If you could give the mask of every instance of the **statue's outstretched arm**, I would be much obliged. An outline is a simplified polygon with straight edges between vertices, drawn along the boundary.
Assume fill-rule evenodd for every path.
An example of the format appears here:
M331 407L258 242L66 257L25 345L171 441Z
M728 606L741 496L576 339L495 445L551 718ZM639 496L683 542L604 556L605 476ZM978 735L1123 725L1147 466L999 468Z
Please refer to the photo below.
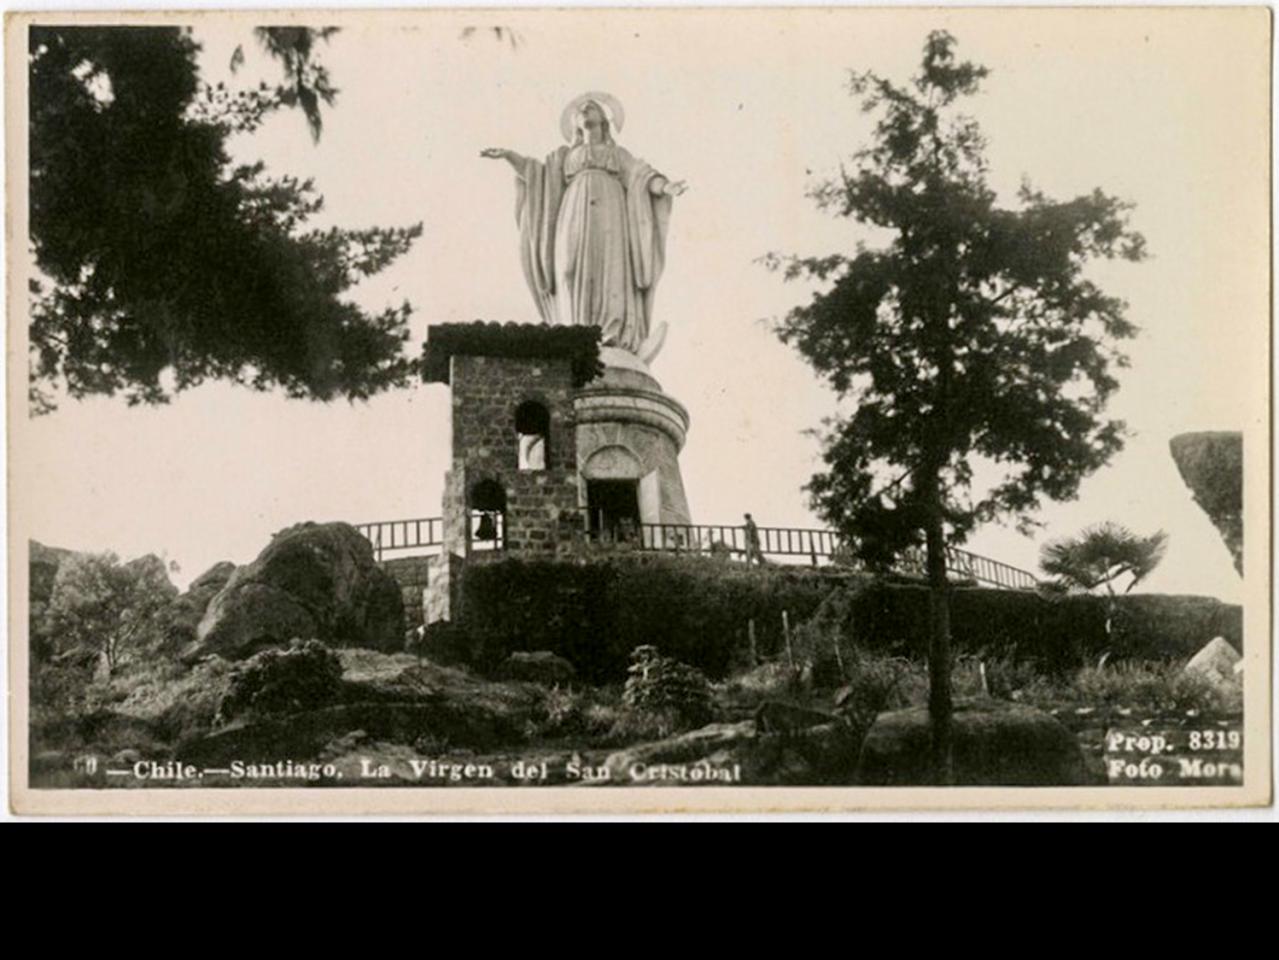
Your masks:
M672 181L662 175L650 178L648 186L649 192L655 196L665 196L676 197L682 195L687 189L686 181Z
M513 151L502 148L487 148L481 151L480 156L484 158L505 160L518 174L522 173L527 162L527 158Z

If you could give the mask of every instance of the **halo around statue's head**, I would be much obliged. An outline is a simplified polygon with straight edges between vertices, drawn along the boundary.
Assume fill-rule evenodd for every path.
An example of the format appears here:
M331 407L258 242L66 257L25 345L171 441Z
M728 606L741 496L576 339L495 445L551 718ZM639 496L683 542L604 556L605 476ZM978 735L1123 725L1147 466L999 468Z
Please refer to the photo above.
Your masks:
M608 116L609 125L612 132L619 132L624 124L625 114L621 103L610 94L603 92L587 92L575 98L567 104L562 113L560 123L562 135L566 141L571 143L575 137L574 117L586 102L594 102L600 106Z

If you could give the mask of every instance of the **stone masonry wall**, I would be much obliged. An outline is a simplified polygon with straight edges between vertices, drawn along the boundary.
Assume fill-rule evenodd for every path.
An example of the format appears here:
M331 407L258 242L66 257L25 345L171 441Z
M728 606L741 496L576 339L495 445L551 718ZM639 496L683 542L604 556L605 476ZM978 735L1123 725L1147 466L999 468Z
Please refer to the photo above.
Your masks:
M453 459L452 472L460 494L484 479L496 480L506 492L506 550L554 553L561 512L577 510L579 501L571 363L564 359L530 359L453 356L451 370ZM519 471L518 467L519 444L515 426L515 408L527 401L537 401L548 410L550 423L545 470Z
M383 561L381 565L383 570L390 574L400 586L407 619L410 627L416 627L422 623L423 592L428 585L430 568L434 558L430 556L412 556Z
M466 555L468 537L465 486L465 463L457 464L445 472L442 502L443 530L443 551L461 555Z

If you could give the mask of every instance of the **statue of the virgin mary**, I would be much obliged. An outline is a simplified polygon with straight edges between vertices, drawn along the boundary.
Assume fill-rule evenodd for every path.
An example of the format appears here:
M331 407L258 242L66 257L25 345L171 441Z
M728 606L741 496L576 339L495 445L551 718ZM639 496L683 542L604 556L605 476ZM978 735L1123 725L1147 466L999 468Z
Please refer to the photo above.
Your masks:
M581 95L566 106L561 118L561 130L567 142L541 161L498 148L485 149L481 156L506 160L517 172L517 215L523 271L543 320L558 324L588 324L601 327L601 344L626 350L647 363L660 349L666 325L652 326L653 297L664 266L665 240L672 199L685 191L685 183L670 180L614 142L612 134L624 125L623 106L609 94L594 92Z

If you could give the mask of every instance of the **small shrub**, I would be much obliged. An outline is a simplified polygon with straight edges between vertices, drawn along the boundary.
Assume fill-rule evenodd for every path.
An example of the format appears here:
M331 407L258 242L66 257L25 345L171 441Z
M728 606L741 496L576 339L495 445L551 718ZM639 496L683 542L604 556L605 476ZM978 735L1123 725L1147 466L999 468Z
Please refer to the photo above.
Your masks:
M881 656L868 651L855 649L851 653L846 684L836 694L836 705L840 711L867 725L881 712L913 705L927 696L927 675L922 666L902 657Z
M1242 688L1222 688L1203 676L1179 672L1172 680L1169 690L1170 701L1179 712L1187 712L1193 709L1207 714L1232 713L1242 711Z
M1019 660L1007 653L990 655L960 654L954 658L951 679L952 693L955 698L970 698L988 696L998 699L1010 699L1013 692L1026 686L1038 675L1035 665L1031 662Z
M1000 698L1011 698L1014 693L1034 690L1043 686L1046 682L1043 674L1034 662L1009 655L997 653L980 657L978 663L985 666L987 687L990 695Z
M570 689L554 686L544 691L540 704L538 714L529 720L524 731L526 739L563 736L580 732L584 727L584 714L583 695Z
M1183 662L1159 663L1130 662L1112 666L1080 669L1067 693L1089 704L1183 713L1190 710L1213 714L1237 711L1242 706L1238 696L1215 685L1204 677L1183 673Z
M845 619L846 607L841 601L825 604L813 617L797 625L792 631L791 652L780 654L782 660L789 669L792 660L794 665L793 673L805 676L815 688L825 690L838 689L848 679L848 663L855 640L851 619Z
M617 717L608 735L610 741L620 743L631 743L642 741L665 739L688 727L682 724L678 712L671 710L633 710L624 708Z
M662 656L654 646L644 644L633 651L622 698L624 709L621 721L622 729L629 733L664 737L680 731L704 726L714 718L714 706L710 682L699 670L671 658Z
M218 717L221 723L239 716L290 713L326 706L337 700L341 689L342 665L339 656L318 640L294 640L288 648L264 650L233 669L229 690L219 706Z
M557 685L542 690L537 708L526 722L523 730L526 740L566 737L583 737L612 739L621 712L618 705L619 692L617 687L598 688L589 686L563 687Z
M556 686L547 691L543 703L547 716L548 723L554 728L561 729L571 725L580 718L580 709L579 698L572 691Z
M583 714L583 723L586 733L594 737L604 737L616 728L621 714L616 705L603 703L593 703L587 706Z

